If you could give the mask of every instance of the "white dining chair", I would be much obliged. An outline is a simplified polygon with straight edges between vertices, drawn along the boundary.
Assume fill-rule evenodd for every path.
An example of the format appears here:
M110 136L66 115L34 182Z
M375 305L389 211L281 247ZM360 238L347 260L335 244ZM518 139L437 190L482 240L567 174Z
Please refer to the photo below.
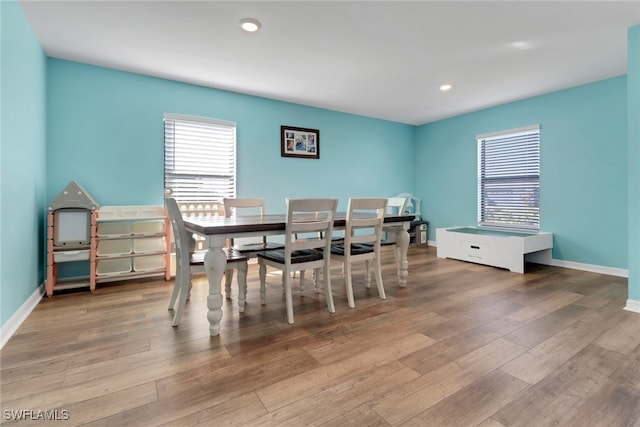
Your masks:
M229 247L250 259L256 258L259 252L284 248L284 244L269 241L265 235L255 238L229 239ZM265 208L264 199L260 198L223 198L225 217L230 217L242 214L252 215L253 214L262 216L265 215ZM231 299L231 287L233 276L233 270L230 270L225 273L225 294L227 299ZM239 299L246 301L246 294L244 295L239 295Z
M386 211L389 214L401 214L405 213L409 201L408 197L401 196L397 196L393 197L386 198L388 199Z
M337 203L337 199L287 199L287 208L284 249L268 251L258 254L260 284L261 304L265 304L266 272L267 266L282 270L286 303L287 318L289 325L294 323L291 278L292 271L301 271L307 269L322 269L326 301L329 313L334 313L335 309L332 295L330 271L331 249L331 239ZM318 233L318 238L302 239L296 237L307 233Z
M380 299L386 299L386 296L382 279L380 254L382 230L387 203L387 198L350 198L348 206L345 228L344 242L331 245L332 259L343 262L343 270L349 308L355 308L352 281L353 263L366 262L365 275L365 285L368 289L371 283L370 272L370 263L373 263L375 279Z
M387 227L383 226L383 235L381 241L381 245L383 249L389 248L393 250L396 264L398 264L400 257L399 250L396 245L396 235L397 231L395 227ZM409 198L396 196L387 198L387 203L386 214L391 215L395 214L400 215L404 214L407 208Z
M265 215L265 208L264 199L260 198L224 198L223 202L226 217L231 217L240 214L241 209L243 214L256 214L261 216ZM280 243L268 241L267 236L260 236L257 241L253 241L244 243L240 241L236 244L235 239L230 239L230 246L240 252L246 254L250 257L255 257L257 252L265 250L281 249L285 246Z
M169 303L169 309L174 311L172 326L179 326L183 310L190 297L190 292L192 285L191 275L196 273L205 272L204 261L205 251L194 251L195 241L190 233L186 230L181 212L175 199L168 196L165 201L172 227L175 242L176 262L176 272L173 291ZM247 269L247 257L232 249L224 248L227 262L225 275L234 269L238 271L238 304L240 312L244 310L247 282L246 283Z

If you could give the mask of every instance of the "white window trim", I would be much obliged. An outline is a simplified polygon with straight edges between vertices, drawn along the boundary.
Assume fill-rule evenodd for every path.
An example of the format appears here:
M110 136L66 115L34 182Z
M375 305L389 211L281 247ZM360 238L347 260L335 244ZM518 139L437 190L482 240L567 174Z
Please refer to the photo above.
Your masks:
M197 116L182 115L178 114L170 113L164 113L163 120L193 121L207 123L232 127L236 127L236 122L228 121L223 120Z

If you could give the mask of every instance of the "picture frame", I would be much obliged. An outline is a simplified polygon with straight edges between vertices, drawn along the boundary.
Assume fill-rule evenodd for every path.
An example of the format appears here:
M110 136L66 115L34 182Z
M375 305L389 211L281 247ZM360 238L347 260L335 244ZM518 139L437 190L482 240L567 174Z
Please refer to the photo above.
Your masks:
M316 159L320 159L320 131L316 129L303 128L290 126L281 125L281 157L290 157Z

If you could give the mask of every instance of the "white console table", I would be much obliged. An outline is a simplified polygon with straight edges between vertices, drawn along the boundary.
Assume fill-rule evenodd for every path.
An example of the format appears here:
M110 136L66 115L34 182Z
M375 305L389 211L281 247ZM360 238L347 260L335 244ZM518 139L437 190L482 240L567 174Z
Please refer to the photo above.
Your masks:
M441 258L449 258L472 262L507 269L513 272L524 273L525 261L549 265L551 261L553 242L553 233L545 232L529 233L473 227L436 228L437 256Z

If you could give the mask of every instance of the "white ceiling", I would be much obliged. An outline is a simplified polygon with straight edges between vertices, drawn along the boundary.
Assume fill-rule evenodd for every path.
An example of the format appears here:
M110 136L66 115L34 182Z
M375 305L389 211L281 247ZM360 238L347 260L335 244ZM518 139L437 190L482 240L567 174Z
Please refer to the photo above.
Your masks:
M424 123L508 102L625 74L627 51L627 28L640 23L640 0L614 1L284 1L44 1L24 0L18 1L48 56L296 103L411 124ZM263 28L257 33L245 33L239 29L239 20L249 17L260 20ZM442 83L453 83L454 89L445 93L438 91Z

